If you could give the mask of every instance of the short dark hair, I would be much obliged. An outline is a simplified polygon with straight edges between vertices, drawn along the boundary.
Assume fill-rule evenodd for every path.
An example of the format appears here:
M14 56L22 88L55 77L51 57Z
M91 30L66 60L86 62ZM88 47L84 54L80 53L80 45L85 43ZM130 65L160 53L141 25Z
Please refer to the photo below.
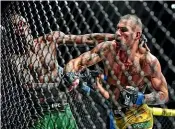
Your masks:
M131 20L137 25L141 28L141 31L143 29L143 25L141 19L136 15L130 14L126 14L128 15L125 15L121 17L120 16L120 20L126 19L127 20L131 19L129 20Z

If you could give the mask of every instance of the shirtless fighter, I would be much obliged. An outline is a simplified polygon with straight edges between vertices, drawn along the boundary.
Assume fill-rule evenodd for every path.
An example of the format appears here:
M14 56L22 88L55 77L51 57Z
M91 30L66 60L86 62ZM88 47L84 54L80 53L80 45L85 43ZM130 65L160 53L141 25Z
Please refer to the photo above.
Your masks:
M156 105L163 104L168 101L168 94L167 83L161 71L161 67L159 62L157 58L144 48L140 47L140 38L142 34L142 22L137 16L128 14L129 15L122 16L117 26L116 35L116 40L103 42L99 44L90 51L86 52L82 54L77 58L73 59L66 65L65 70L65 78L71 83L71 87L75 87L80 84L81 80L79 76L79 71L85 68L93 65L101 61L104 61L104 64L106 80L109 85L111 90L115 97L113 100L113 110L118 128L125 129L131 127L135 129L148 129L153 127L153 119L152 114L149 109L147 105ZM149 88L152 88L152 92L148 94L144 94L143 91L145 89L144 85L146 82L149 86ZM105 92L104 96L107 98L111 97Z
M99 33L80 35L66 35L62 32L58 31L52 32L43 36L34 39L32 35L31 36L31 31L30 27L25 18L15 13L11 18L12 26L15 32L14 39L14 45L16 45L18 49L14 50L16 52L11 57L11 62L14 69L19 78L21 83L25 88L29 90L33 101L37 103L37 105L42 106L50 105L50 108L56 109L57 107L59 111L59 116L57 109L50 114L44 110L45 115L40 119L38 123L35 124L35 128L48 128L48 125L50 128L67 129L73 129L78 128L74 120L68 104L67 103L65 93L57 90L62 72L62 68L58 65L56 53L56 49L59 44L63 43L72 44L76 42L77 44L86 43L91 45L105 40L109 40L114 39L114 34L99 34ZM53 100L51 94L53 94L54 98ZM51 121L56 121L55 124ZM53 116L51 120L51 115ZM39 97L39 102L38 100Z

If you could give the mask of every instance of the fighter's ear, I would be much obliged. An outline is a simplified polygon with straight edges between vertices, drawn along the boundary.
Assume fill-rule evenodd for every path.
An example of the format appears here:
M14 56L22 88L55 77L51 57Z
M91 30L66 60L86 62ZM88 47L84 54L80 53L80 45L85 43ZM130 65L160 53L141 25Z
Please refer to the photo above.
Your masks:
M140 39L141 35L141 32L137 32L136 35L136 39Z

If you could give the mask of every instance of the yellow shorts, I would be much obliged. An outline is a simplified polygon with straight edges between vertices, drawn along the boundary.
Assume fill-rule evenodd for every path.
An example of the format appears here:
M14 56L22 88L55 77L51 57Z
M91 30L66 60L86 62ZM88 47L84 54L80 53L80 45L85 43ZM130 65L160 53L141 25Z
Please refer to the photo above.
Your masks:
M143 105L136 108L132 108L127 110L124 114L125 117L121 117L115 116L116 124L118 128L116 129L127 129L128 126L129 128L129 126L133 128L134 129L152 129L153 125L153 117L152 112L151 112L146 104L143 104Z

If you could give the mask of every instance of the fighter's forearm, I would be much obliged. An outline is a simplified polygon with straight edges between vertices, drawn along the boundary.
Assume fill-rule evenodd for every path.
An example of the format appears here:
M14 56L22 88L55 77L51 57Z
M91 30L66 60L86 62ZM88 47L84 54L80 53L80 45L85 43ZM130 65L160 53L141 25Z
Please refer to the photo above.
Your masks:
M115 39L115 34L105 33L91 33L93 34L89 34L81 35L87 37L87 39L92 40L94 39L98 41L111 41Z
M91 33L93 34L78 35L66 35L62 38L60 38L56 41L59 43L71 44L75 43L78 44L82 44L84 43L92 45L100 43L104 41L110 41L115 39L115 35L114 34L104 33Z
M145 100L144 100L146 104L151 105L158 105L165 104L167 102L167 98L165 94L164 93L160 91L161 92L153 92L149 94L145 94Z
M64 71L65 73L70 72L77 72L78 70L75 66L73 62L70 62L65 66Z
M157 75L158 73L157 77L151 79L151 83L153 88L154 89L156 90L151 92L153 93L147 94L145 96L145 102L149 105L157 105L164 104L168 101L169 97L168 92L167 83L164 76L163 75L163 74L158 72Z
M65 73L70 72L77 72L81 70L82 68L82 64L81 57L77 57L79 58L73 59L67 63L65 67L64 66L64 71Z

